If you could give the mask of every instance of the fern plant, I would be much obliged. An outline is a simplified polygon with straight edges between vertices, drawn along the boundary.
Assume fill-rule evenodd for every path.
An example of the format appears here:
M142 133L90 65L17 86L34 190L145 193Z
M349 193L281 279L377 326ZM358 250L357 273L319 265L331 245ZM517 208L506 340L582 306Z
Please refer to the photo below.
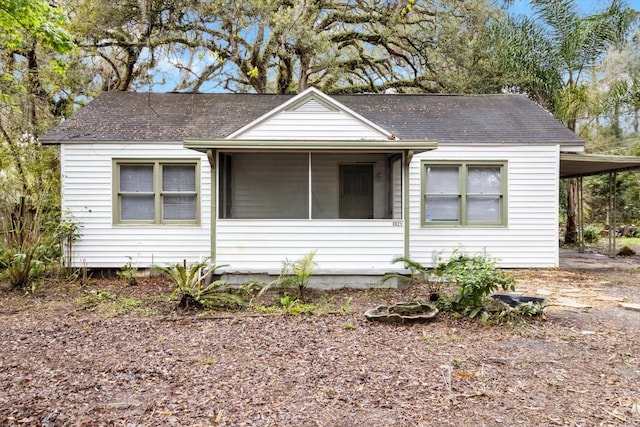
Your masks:
M174 296L179 297L179 307L184 309L193 308L199 309L215 307L226 307L237 308L246 306L246 301L240 296L233 292L225 282L221 280L217 280L208 282L208 278L212 276L216 270L227 265L213 265L208 263L208 259L187 265L186 260L182 263L169 264L165 266L157 266L154 268L167 274L175 286Z
M409 270L410 276L410 285L426 283L429 293L437 298L441 290L442 286L446 284L446 279L442 275L442 270L439 264L440 260L441 251L434 250L432 253L432 262L433 268L428 268L422 264L408 257L403 256L394 258L391 263L404 263L404 267ZM389 273L384 276L382 281L385 282L393 278L406 279L405 274L395 273Z
M293 290L297 292L297 299L304 303L305 301L305 292L309 284L309 281L313 274L316 264L314 260L316 251L311 251L302 257L296 260L285 259L282 263L282 268L278 279L263 286L258 295L259 297L272 287L277 287L283 289Z

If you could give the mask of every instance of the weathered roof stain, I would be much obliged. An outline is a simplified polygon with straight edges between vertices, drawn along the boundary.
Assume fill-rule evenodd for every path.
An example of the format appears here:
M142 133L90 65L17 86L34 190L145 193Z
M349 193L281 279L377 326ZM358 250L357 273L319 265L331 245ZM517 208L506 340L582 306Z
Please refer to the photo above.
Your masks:
M222 139L289 100L294 95L243 94L163 93L105 92L39 139L45 143L57 143L69 141L141 141L181 141L185 139ZM559 143L582 144L582 140L541 107L524 96L500 94L480 95L460 95L361 94L357 95L336 95L332 98L402 139L426 139L444 143Z

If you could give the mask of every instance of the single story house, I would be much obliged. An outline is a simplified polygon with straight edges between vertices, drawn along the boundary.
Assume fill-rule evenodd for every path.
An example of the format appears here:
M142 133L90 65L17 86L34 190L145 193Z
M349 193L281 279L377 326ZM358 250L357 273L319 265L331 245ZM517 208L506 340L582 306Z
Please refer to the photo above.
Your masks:
M228 273L278 273L283 259L295 259L316 250L317 276L370 276L374 282L384 273L401 269L392 259L404 255L430 266L433 251L442 251L445 257L458 247L468 253L486 253L498 259L502 268L555 267L559 266L558 223L561 153L580 153L585 142L526 96L501 94L487 95L364 94L328 96L312 87L297 95L105 92L40 139L43 144L60 144L62 183L62 211L80 226L80 236L73 246L71 265L93 268L119 268L129 261L142 268L174 262L201 260L208 257Z

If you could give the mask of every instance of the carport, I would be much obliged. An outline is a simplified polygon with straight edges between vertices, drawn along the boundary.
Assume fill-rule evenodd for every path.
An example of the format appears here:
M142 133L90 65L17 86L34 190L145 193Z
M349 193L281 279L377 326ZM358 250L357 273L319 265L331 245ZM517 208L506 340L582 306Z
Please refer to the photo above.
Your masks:
M615 239L616 221L616 185L618 172L628 171L640 169L640 157L628 156L602 155L588 154L560 153L560 179L566 179L577 178L578 214L577 218L579 251L584 253L584 226L583 195L583 177L608 174L609 179L608 194L609 228L608 239L608 254L611 256L615 255L616 247Z

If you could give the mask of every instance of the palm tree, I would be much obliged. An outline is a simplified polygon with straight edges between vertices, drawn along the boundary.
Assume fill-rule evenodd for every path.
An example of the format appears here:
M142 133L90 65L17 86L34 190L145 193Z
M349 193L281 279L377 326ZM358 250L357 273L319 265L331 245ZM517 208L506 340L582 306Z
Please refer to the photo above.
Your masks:
M590 95L589 84L593 75L592 71L609 49L623 43L634 21L638 19L638 12L626 6L623 0L612 0L606 8L594 14L584 15L580 13L577 0L532 0L531 4L534 12L532 17L510 17L498 22L490 28L488 41L493 52L494 68L502 77L510 90L527 94L532 99L544 106L570 129L575 132L580 118L588 116L596 105ZM567 220L565 242L570 243L577 241L577 179L571 179L567 184Z

